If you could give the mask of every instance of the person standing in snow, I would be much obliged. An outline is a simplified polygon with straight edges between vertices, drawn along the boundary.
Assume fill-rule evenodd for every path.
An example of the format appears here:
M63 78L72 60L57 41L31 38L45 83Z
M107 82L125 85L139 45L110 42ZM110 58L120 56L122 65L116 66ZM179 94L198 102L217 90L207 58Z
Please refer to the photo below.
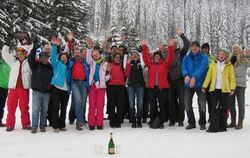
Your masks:
M81 51L78 46L74 46L73 53L73 57L69 59L68 65L70 73L69 74L70 79L69 79L72 91L72 98L74 109L75 115L77 120L76 124L76 128L77 130L81 130L84 125L85 121L84 114L85 116L86 103L87 95L89 87L88 81L89 75L89 67L87 63L86 59L84 59L82 54Z
M88 118L89 130L93 130L97 127L98 130L103 130L103 113L105 96L106 86L107 88L106 83L110 78L110 77L107 73L107 71L109 71L108 63L107 62L106 63L104 58L102 58L101 53L100 47L94 47L93 49L93 43L92 39L88 38L86 41L87 46L88 46L86 58L88 64L89 64L90 68L89 83L90 87L89 98L89 111Z
M169 43L169 46L167 50L168 54L168 55L164 60L160 51L155 52L152 58L149 52L149 50L146 41L142 40L141 43L142 52L143 60L148 69L148 81L146 85L146 86L149 90L150 106L150 123L150 128L164 128L164 123L166 116L166 107L167 97L171 97L168 95L169 87L168 79L169 67L173 61L174 45L173 43ZM153 126L154 122L157 122L157 126ZM159 104L159 113L158 110L158 102Z
M68 54L66 53L60 53L58 54L60 47L61 42L60 39L53 37L51 43L52 43L51 56L50 58L53 70L53 75L51 83L52 87L51 97L53 98L52 101L52 126L54 130L55 133L58 133L60 131L66 131L66 125L65 123L67 106L69 97L69 83L68 79L69 73L67 65L68 61Z
M8 92L8 83L9 79L10 67L4 60L2 57L2 52L0 49L0 75L1 73L0 78L0 127L4 127L6 126L2 121L4 114L4 110L6 102L6 100Z
M210 64L209 69L207 73L206 78L203 84L202 89L203 87L202 92L205 93L208 91L210 92L211 98L210 96L211 102L210 121L210 125L207 131L208 132L223 132L227 131L227 113L228 99L229 95L233 95L235 90L236 85L235 80L234 70L233 66L230 62L229 55L230 51L227 49L222 49L218 52L216 60Z
M84 64L87 76L86 76L87 78L86 79L88 80L84 81L84 84L88 91L87 90L87 94L86 96L84 95L83 101L83 105L86 105L84 106L83 107L83 116L84 124L88 123L86 119L86 107L87 97L89 90L89 80L88 82L89 76L89 67L86 61L86 54L87 49L85 47L80 49L81 55L83 59L85 64ZM76 118L75 111L74 103L71 103L71 105L68 117L69 119L69 123L70 125L74 124ZM72 102L74 101L72 98Z
M245 90L247 86L246 81L247 83L246 75L248 66L249 67L250 67L250 63L246 55L243 50L241 45L237 44L234 44L232 48L233 54L231 58L231 62L234 66L235 75L236 81L236 88L235 93L234 95L230 97L229 106L230 111L231 115L231 122L228 126L228 128L232 128L241 129L243 128L243 122L245 115ZM235 98L237 98L238 108L238 123L236 126L236 113L235 102Z
M52 75L53 75L51 63L50 65L49 60L49 55L47 52L43 52L39 53L39 58L37 61L36 56L36 51L38 47L39 49L38 41L34 39L33 45L34 43L34 47L31 52L28 58L28 62L30 67L32 71L32 76L31 87L33 91L32 94L32 128L31 133L33 134L37 133L38 125L40 128L41 133L46 131L46 119L49 101L50 100L51 84ZM40 119L40 123L39 125L39 121Z
M145 83L143 74L143 70L144 64L141 60L140 57L142 56L135 50L133 50L129 57L127 61L125 74L127 78L127 85L128 85L127 89L130 107L129 110L129 116L132 123L132 128L142 128L143 108L143 102L145 87ZM136 104L138 105L135 105L135 99L137 99Z
M121 54L117 53L113 54L113 59L111 63L110 64L110 79L108 83L108 87L109 91L108 95L109 103L108 107L109 111L109 115L110 125L111 128L120 128L123 118L125 102L125 79L125 75L124 70L122 66L122 58Z
M21 111L21 116L22 128L26 130L31 130L30 124L29 103L29 92L31 81L31 71L29 66L27 56L28 58L29 51L28 46L29 48L30 43L28 39L24 39L22 43L23 45L17 48L16 50L16 54L10 54L10 43L13 37L13 36L9 34L6 39L5 43L2 50L2 57L11 68L9 76L9 80L8 85L9 90L7 102L8 110L6 126L6 131L10 132L14 130L15 124L15 112L18 105Z
M206 128L206 98L204 93L202 93L201 88L202 90L202 85L205 79L208 66L208 60L207 56L203 54L200 50L200 46L199 42L195 41L191 43L191 51L183 58L182 67L182 74L184 78L185 88L184 97L185 107L188 118L188 125L186 128L187 130L191 129L196 128L196 123L195 119L192 104L192 100L195 92L197 94L198 98L198 102L200 119L199 120L200 130L205 130Z
M214 57L210 52L210 47L208 43L204 43L203 45L202 43L201 49L203 54L207 55L208 59L208 69L210 65L215 59ZM206 99L208 106L209 119L208 119L210 122L210 118L211 104L211 100L210 93L208 90L206 94Z
M174 40L174 44L175 48L173 63L171 65L169 69L169 73L168 77L170 85L170 91L172 92L168 93L171 95L168 105L168 115L170 122L169 126L174 126L176 121L177 123L178 121L178 126L181 127L185 125L183 123L185 115L184 110L185 112L184 97L184 80L181 71L182 60L188 51L190 46L190 42L181 29L182 28L177 28L176 30L176 34L181 38L183 42L183 46L180 50L177 45L178 45L176 39L171 39L169 40ZM177 109L176 107L174 103L175 103L176 97L178 101L177 104ZM176 114L177 116L177 121L176 118Z

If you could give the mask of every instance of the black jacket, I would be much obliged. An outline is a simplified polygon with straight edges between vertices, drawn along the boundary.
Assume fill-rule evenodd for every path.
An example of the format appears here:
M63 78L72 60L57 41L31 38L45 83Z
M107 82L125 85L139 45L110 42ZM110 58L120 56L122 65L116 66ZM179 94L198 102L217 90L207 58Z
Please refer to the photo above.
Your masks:
M169 72L169 79L170 83L172 80L172 82L176 80L181 79L183 78L181 70L182 68L181 69L182 61L183 57L187 54L188 51L190 46L190 42L188 38L183 34L180 35L180 36L183 42L183 46L184 45L182 49L176 49L175 54L175 56L173 62L170 67Z
M43 93L45 93L50 92L51 86L51 81L53 74L52 67L50 63L49 63L46 65L43 64L38 61L36 61L36 48L34 48L31 52L28 59L28 62L32 71L32 75L31 88L34 90L39 91Z
M128 86L145 86L145 83L143 74L143 70L141 66L140 61L131 61L131 66L130 75L128 77Z

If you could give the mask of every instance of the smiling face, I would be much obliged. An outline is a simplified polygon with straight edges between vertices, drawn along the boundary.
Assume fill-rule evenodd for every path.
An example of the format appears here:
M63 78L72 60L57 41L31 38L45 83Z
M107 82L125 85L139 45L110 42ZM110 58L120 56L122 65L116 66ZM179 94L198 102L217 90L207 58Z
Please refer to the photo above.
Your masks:
M202 52L208 54L209 53L209 49L207 48L202 48Z
M68 59L67 60L67 55L66 54L62 54L60 58L61 61L65 64L66 64Z
M113 59L113 60L116 64L120 64L121 60L121 58L119 54L116 54Z
M50 44L45 44L44 47L44 52L46 52L49 56L50 54L51 48Z
M191 50L193 54L199 54L197 53L201 50L200 49L197 45L193 44L191 47Z
M159 63L161 58L162 57L158 54L157 54L155 55L154 56L154 63Z
M139 56L137 53L132 53L131 58L131 60L135 61L139 60L140 57Z
M16 54L16 58L17 57L19 61L24 61L26 57L25 53L20 51L19 50Z
M226 60L227 56L225 52L223 51L219 51L217 55L217 60L219 60L221 62L225 60Z
M101 57L100 50L93 50L92 57L95 61L100 59Z
M86 58L87 51L85 50L87 49L82 49L81 52L83 58Z
M238 46L234 46L232 49L234 55L236 55L240 53L241 51L241 50Z
M81 60L82 59L82 55L80 49L75 49L74 51L74 55L73 53L75 59L77 60Z

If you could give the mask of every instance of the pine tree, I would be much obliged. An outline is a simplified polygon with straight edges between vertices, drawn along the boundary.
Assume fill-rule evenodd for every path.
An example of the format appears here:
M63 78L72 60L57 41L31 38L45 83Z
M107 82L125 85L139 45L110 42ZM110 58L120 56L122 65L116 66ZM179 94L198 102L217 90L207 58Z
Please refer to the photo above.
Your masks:
M53 4L55 7L50 17L51 28L52 30L56 30L57 34L59 33L63 35L64 35L68 32L73 32L76 38L79 39L85 36L87 32L87 23L86 23L88 18L87 11L87 6L86 1L80 0L74 0L70 1L64 0L55 0Z
M128 38L128 48L129 52L131 50L136 50L136 49L139 45L139 36L137 31L135 27L131 27L129 31Z

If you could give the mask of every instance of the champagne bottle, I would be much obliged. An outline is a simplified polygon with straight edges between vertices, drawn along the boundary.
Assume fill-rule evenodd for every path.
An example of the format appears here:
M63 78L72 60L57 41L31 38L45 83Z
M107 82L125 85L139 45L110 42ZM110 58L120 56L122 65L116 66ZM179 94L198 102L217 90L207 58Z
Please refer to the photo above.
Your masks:
M113 135L114 134L110 133L110 140L108 146L108 154L111 155L115 154L115 145L113 139Z

